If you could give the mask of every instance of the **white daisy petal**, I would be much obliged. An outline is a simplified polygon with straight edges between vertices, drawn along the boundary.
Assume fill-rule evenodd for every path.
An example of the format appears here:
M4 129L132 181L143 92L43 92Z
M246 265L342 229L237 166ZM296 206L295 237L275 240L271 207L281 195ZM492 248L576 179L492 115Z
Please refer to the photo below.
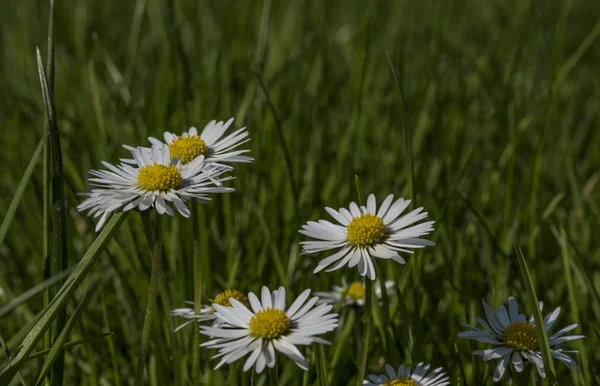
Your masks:
M182 167L180 162L172 162L169 147L154 139L155 144L150 148L141 148L126 147L131 151L133 159L116 167L103 161L103 165L109 170L92 170L90 181L102 189L93 189L91 193L87 194L88 198L77 207L79 211L87 211L90 216L100 217L97 230L103 225L109 214L120 210L125 211L136 208L143 211L153 207L158 214L174 215L172 203L179 213L188 218L190 213L185 203L193 198L201 202L206 202L208 194L232 192L231 188L219 186L220 182L229 178L220 176L227 170L208 166L204 163L198 163L191 167Z
M508 311L502 304L494 313L484 299L482 302L487 321L479 317L475 318L484 329L484 331L472 326L466 325L470 330L459 333L458 337L474 340L495 345L493 349L477 350L473 354L479 356L485 361L496 359L501 359L494 372L494 381L499 381L503 376L508 365L511 364L517 373L522 372L527 363L533 364L542 379L546 374L537 336L534 318L526 319L525 315L519 313L519 307L517 301L511 296L508 300ZM571 358L564 354L562 350L554 348L556 346L569 341L584 338L580 335L564 336L578 325L574 324L564 328L548 338L552 356L570 367L576 367L577 363ZM544 318L544 328L547 332L555 323L560 313L559 307ZM542 302L538 306L542 309Z
M442 368L438 368L430 372L429 373L430 365L425 363L419 363L412 371L410 366L405 368L405 366L401 364L396 372L390 364L385 364L385 375L376 375L374 374L368 375L368 379L363 381L363 385L380 386L399 383L404 384L413 383L417 386L445 386L450 384L448 375L444 372Z
M232 308L213 303L214 314L223 324L200 327L200 332L205 335L216 338L202 344L202 347L213 348L219 350L215 358L222 358L217 367L221 366L225 363L232 363L248 355L242 368L246 371L253 367L258 374L267 367L274 368L276 361L276 353L280 352L290 358L302 369L308 370L308 363L295 345L309 345L313 343L329 343L317 336L337 328L337 314L328 313L333 307L329 305L320 305L315 307L318 297L307 300L311 290L304 291L286 311L284 287L272 292L266 287L261 289L261 301L251 292L247 297L252 310L248 309L239 299L230 298ZM184 314L188 311L179 311L179 314Z
M422 213L422 207L402 217L398 217L410 203L410 200L399 199L392 204L394 195L387 196L378 209L375 195L369 194L366 205L359 207L355 202L351 202L348 207L337 210L328 207L324 209L338 222L334 224L325 220L313 221L308 221L299 232L313 239L299 242L302 246L302 255L307 255L329 250L338 250L331 255L320 261L314 271L316 273L324 269L328 272L336 270L346 266L350 268L357 267L360 275L376 280L374 258L389 259L401 264L405 264L405 260L397 253L413 253L412 249L421 248L434 245L434 243L421 237L433 231L432 221L414 225L418 221L426 217L428 213Z

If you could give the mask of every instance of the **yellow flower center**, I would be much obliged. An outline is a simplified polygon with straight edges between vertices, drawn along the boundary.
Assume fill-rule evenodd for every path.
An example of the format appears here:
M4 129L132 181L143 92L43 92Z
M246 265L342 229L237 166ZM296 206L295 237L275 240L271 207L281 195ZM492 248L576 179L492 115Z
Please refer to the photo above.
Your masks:
M529 322L525 321L523 322L514 322L504 330L504 339L506 346L510 347L516 350L524 351L531 350L538 350L538 341L535 326Z
M142 188L149 191L168 191L172 189L176 189L180 187L182 181L182 177L181 173L177 167L173 165L164 165L155 163L152 165L147 165L141 168L138 173L137 180L138 185Z
M372 246L383 241L385 237L385 226L382 220L373 214L367 213L353 219L347 227L347 242L354 247L367 247Z
M394 379L386 383L382 386L418 386L417 382L415 380L411 379Z
M247 307L249 307L249 303L248 298L246 295L239 291L234 289L227 289L216 296L213 301L215 303L223 306L230 307L232 306L229 300L231 297L243 304Z
M354 282L348 287L346 295L351 299L355 301L362 299L365 297L365 289L363 285L359 282ZM346 290L342 290L343 293Z
M289 330L291 323L291 319L280 309L267 308L255 314L251 319L249 323L249 328L251 335L269 340L277 339L283 335Z
M179 136L169 144L169 147L171 158L177 157L183 164L187 164L199 156L207 154L208 147L202 139L198 136L193 136L183 137Z

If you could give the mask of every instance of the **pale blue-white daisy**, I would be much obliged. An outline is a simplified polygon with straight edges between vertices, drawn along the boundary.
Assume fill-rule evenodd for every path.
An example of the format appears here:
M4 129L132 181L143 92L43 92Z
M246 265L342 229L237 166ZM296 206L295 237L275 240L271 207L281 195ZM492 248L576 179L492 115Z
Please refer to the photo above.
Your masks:
M509 364L518 372L522 372L526 363L533 363L541 377L546 377L546 372L539 346L534 317L532 315L528 320L525 315L519 313L518 302L511 296L508 301L508 311L502 304L495 313L486 302L482 301L487 321L477 316L476 321L484 328L481 329L467 324L463 324L471 330L459 333L458 337L474 340L496 346L490 349L482 350L476 350L473 354L481 357L485 361L499 358L499 362L496 367L493 378L496 382L502 378ZM568 341L585 338L581 335L566 336L565 334L576 328L578 324L572 324L547 337L552 356L564 363L569 367L577 368L576 362L565 353L577 353L560 349L556 347ZM559 316L562 308L558 307L543 319L544 329L549 333ZM541 311L543 306L540 301L539 307Z
M449 378L440 366L429 373L430 364L420 363L413 370L409 367L401 365L396 372L391 365L385 364L386 374L382 375L369 375L368 380L363 380L363 385L372 386L445 386L450 384Z

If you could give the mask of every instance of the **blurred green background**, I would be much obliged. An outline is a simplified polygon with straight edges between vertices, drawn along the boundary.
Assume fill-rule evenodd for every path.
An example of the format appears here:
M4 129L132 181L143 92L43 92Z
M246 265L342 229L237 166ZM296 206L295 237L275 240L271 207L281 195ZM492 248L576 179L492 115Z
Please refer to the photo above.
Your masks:
M438 244L407 258L409 264L378 263L379 275L397 281L404 294L400 302L394 293L389 310L379 310L367 372L379 372L384 362L398 364L424 361L446 368L454 385L490 385L493 368L470 353L478 346L456 338L463 322L473 323L483 297L498 307L512 295L530 313L513 246L518 242L527 257L539 297L549 310L562 306L559 328L575 322L586 339L569 345L583 371L571 373L561 362L556 364L560 385L600 385L600 237L600 66L600 2L591 0L553 1L322 1L292 0L284 2L194 1L55 1L56 64L54 93L64 159L69 263L75 265L95 237L93 223L74 209L82 199L75 194L88 191L87 170L129 155L120 145L147 145L146 138L236 116L234 128L248 126L254 163L235 167L235 193L216 198L203 209L203 253L211 259L205 270L206 293L212 297L226 287L258 292L261 284L287 287L289 300L306 288L324 290L346 278L358 279L356 270L311 274L321 256L299 256L300 226L309 219L328 218L323 206L342 207L357 199L354 182L358 175L363 193L376 193L379 202L390 193L414 199L415 206L424 206L436 224L432 238ZM138 213L128 218L76 296L79 301L92 281L96 283L92 298L71 336L71 341L108 331L115 334L67 350L65 385L132 385L150 275L150 254ZM0 215L5 213L44 128L44 109L36 66L35 47L39 46L45 61L48 1L3 1L0 14ZM42 164L35 171L0 251L0 308L42 281ZM165 219L164 262L173 307L193 298L191 222L181 217ZM326 337L335 343L326 349L332 385L347 385L357 373L356 338L360 331L360 315L342 310L343 326ZM154 323L148 369L149 385L173 384L166 323L160 311ZM37 294L0 319L0 334L10 352L16 351L33 317L44 308L42 296ZM279 360L280 384L315 384L315 370L305 373L287 359ZM211 371L217 362L203 349L203 384L215 385L227 383L228 370ZM191 385L192 326L176 334L184 355L181 367ZM30 361L21 372L26 385L44 361ZM410 197L409 159L414 169L414 197ZM292 164L291 176L283 160L287 152ZM1 350L0 364L6 362L7 350ZM239 382L249 385L250 375L246 373ZM501 384L511 384L509 373Z

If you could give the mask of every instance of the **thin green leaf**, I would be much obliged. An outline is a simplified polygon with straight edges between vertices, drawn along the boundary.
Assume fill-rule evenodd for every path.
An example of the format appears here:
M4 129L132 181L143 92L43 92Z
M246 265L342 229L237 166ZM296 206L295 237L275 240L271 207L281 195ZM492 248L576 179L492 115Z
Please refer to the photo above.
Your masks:
M551 229L554 235L561 248L561 252L564 276L566 282L568 295L571 320L581 326L581 321L579 317L579 303L575 291L573 281L573 277L571 265L571 259L569 255L568 240L564 229L561 225L559 232L554 226ZM577 347L582 361L582 370L586 380L585 384L590 384L591 378L587 364L588 363L587 352L580 339L579 341L573 342ZM575 372L572 373L573 377L577 385L578 383Z
M86 293L84 297L71 316L50 350L42 367L38 374L36 385L37 386L43 385L46 374L48 373L55 362L61 355L64 355L64 346L75 324L78 320L81 313L87 305L95 288L94 284Z
M74 269L71 267L56 275L48 279L28 290L22 294L12 300L7 304L4 307L0 308L0 320L7 315L20 305L26 302L33 297L48 288L54 285L67 277Z
M45 144L49 136L44 135L40 140L26 168L22 178L18 186L0 227L0 245L2 245L15 213L23 195L26 186L37 164Z
M55 298L26 337L22 344L21 349L4 370L0 374L0 384L8 384L25 361L56 317L73 295L108 243L119 228L129 212L124 212L113 215L100 234L92 244L86 253L77 265L69 278L63 285L61 289Z
M322 344L316 344L316 348L315 350L317 369L316 368L318 380L320 386L329 386L328 376L327 369L326 355Z
M68 342L63 344L62 351L82 344L88 343L92 341L100 339L114 335L114 332L106 332L104 333L98 334L85 338L80 339L73 341ZM32 354L27 358L27 362L28 361L44 356L49 353L52 349L44 349L46 350L39 351Z
M400 286L397 285L395 288L396 292L396 295L398 299L398 303L400 311L401 322L403 326L404 332L405 344L407 344L409 352L413 352L414 343L412 335L412 330L410 321L410 317L408 312L405 300Z
M547 371L550 380L553 384L557 385L556 373L553 361L543 318L538 303L538 299L535 291L533 282L524 256L519 246L515 245L516 253L522 278L525 284L536 327L537 337L544 363L544 367Z
M411 144L410 132L407 127L403 88L399 73L397 72L396 67L388 53L386 51L386 56L388 60L388 63L393 74L398 90L400 101L400 108L401 118L400 122L404 136L404 151L405 155L407 180L409 194L412 200L411 203L411 207L414 206L414 202L416 201L415 182L412 153Z

